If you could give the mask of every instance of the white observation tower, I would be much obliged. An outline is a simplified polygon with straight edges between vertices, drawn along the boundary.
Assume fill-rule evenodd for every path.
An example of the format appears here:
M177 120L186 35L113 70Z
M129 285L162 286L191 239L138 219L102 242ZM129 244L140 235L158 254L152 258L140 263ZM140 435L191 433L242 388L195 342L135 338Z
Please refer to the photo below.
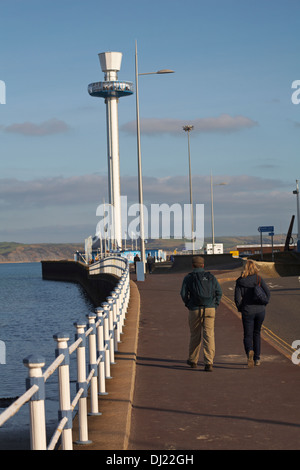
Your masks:
M107 131L108 178L109 203L113 208L112 232L111 238L120 250L122 249L122 235L121 212L120 177L119 148L118 111L118 102L120 97L133 94L133 86L132 82L118 81L118 76L117 74L121 67L122 53L118 52L105 52L98 54L102 71L104 72L104 81L89 84L88 89L89 94L94 97L100 97L105 99L106 109Z

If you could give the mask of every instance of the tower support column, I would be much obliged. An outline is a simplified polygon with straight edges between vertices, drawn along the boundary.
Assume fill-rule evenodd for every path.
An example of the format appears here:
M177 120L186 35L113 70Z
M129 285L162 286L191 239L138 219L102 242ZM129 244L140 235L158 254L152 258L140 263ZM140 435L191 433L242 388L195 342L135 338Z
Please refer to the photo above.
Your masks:
M120 180L120 168L119 145L118 116L118 98L112 97L106 100L107 137L108 172L109 192L109 202L113 208L112 211L112 228L113 232L111 236L120 249L122 246L122 236L121 213L121 203Z

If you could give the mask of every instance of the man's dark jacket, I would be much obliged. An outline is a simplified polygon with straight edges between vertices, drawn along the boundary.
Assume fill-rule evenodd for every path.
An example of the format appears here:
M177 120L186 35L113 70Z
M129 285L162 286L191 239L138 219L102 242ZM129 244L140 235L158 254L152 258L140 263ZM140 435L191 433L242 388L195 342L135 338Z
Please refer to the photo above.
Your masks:
M195 310L199 308L199 307L193 298L193 292L191 288L191 283L192 285L191 279L192 279L191 275L198 272L203 273L206 271L202 268L194 268L193 271L186 276L183 281L181 290L180 294L183 301L186 307L190 310ZM213 285L212 291L213 293L209 303L205 308L217 308L221 300L222 295L222 291L218 281L211 273Z

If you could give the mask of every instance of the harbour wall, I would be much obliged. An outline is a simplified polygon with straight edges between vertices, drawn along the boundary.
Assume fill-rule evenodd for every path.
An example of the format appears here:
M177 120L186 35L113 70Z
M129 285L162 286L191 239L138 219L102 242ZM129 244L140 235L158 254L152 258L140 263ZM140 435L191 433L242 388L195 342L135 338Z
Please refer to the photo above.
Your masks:
M253 255L248 258L256 260L261 275L267 278L277 277L296 276L300 276L300 253L290 252L285 252L283 253L274 253L274 262L271 258L271 254L264 254L263 261L260 260L260 255ZM205 270L238 270L243 267L247 258L233 258L231 254L221 254L217 255L201 255L205 261ZM188 272L192 270L192 255L179 255L174 257L174 264L169 268L169 272Z
M205 270L214 269L234 269L238 267L243 266L243 261L239 258L233 258L231 254L221 254L217 255L199 255L204 258L205 266ZM178 255L174 257L174 262L172 267L172 271L177 272L184 272L192 270L192 255Z
M45 280L49 280L69 282L74 282L80 284L95 307L99 307L106 299L110 294L119 281L118 277L114 275L105 273L94 275L89 275L88 266L80 262L62 260L60 261L41 261L42 267L42 278Z

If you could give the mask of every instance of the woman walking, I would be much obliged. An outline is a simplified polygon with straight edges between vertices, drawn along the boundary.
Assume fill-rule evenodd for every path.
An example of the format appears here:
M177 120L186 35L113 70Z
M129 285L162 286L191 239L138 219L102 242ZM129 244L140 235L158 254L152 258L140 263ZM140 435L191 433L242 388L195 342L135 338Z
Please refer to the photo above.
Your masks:
M242 315L242 319L244 335L243 339L244 347L248 361L248 367L251 367L260 365L261 328L265 317L265 308L270 298L270 292L265 282L258 274L258 269L256 263L252 260L248 260L241 275L236 281L235 294L235 303L238 310ZM266 300L263 305L256 297L256 285L260 285L266 295Z

